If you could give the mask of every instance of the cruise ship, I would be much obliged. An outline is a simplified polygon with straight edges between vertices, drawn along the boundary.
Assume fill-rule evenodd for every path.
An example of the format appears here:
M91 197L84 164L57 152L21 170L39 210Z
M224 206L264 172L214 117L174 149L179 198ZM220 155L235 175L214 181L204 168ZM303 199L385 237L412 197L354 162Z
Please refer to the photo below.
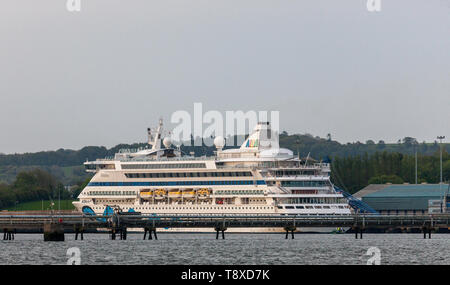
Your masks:
M259 122L251 133L239 148L224 149L225 141L222 137L215 137L214 142L216 149L214 156L195 157L183 154L179 148L173 147L170 137L162 138L162 119L154 135L149 128L148 147L136 150L121 150L113 157L84 162L86 170L95 174L80 194L77 201L73 203L77 210L89 214L103 214L114 209L126 212L138 212L151 215L172 214L191 215L343 215L352 213L347 199L341 193L336 191L330 180L330 163L309 163L294 155L291 150L280 148L278 134L271 129L269 122Z

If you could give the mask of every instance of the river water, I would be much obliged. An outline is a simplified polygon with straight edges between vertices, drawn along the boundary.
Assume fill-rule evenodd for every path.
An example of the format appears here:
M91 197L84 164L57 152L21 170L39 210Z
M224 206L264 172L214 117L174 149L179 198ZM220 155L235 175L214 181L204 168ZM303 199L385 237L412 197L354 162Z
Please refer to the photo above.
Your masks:
M371 256L365 254L371 246L379 249L381 264L450 264L450 234L433 234L431 239L423 239L423 234L365 234L363 239L355 239L354 234L297 234L294 240L290 239L286 240L284 234L226 234L226 239L215 240L215 233L207 234L182 234L158 233L158 240L143 240L143 234L135 234L129 233L127 240L110 240L108 234L84 234L84 241L74 240L74 234L65 234L66 242L43 242L43 234L16 234L13 241L0 241L0 264L66 264L68 260L67 249L74 247L79 248L81 264L169 264L185 265L202 264L256 265L309 264L365 264Z

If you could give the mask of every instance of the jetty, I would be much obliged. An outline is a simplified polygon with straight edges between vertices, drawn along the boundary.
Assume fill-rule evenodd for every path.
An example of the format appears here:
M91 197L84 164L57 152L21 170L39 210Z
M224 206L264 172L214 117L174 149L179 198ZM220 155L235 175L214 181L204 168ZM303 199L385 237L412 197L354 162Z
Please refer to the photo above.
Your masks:
M293 216L283 215L171 215L143 215L139 213L114 213L108 216L96 215L0 215L0 228L4 232L3 240L12 240L17 232L30 232L43 233L45 241L59 241L64 240L64 234L75 233L75 239L84 238L83 233L94 230L110 234L111 239L117 239L126 240L128 229L139 229L144 231L144 240L148 235L148 239L157 238L157 229L168 228L208 228L216 230L216 240L220 232L225 239L225 231L229 228L250 228L254 227L281 228L285 230L287 239L289 232L294 239L294 232L303 227L323 227L350 228L355 234L355 238L362 238L364 230L369 229L405 228L419 230L424 233L424 238L431 238L431 232L439 228L450 228L450 214L418 215L361 215L357 214L349 215L297 215Z

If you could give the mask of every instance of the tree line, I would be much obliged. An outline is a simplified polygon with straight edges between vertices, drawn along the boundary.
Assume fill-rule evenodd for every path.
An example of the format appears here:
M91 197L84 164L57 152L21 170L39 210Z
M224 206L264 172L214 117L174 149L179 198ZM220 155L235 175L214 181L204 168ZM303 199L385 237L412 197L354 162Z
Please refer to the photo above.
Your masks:
M20 172L16 177L13 183L9 184L3 183L0 184L0 209L3 209L14 206L19 203L43 200L57 201L59 199L63 200L76 198L86 184L86 181L81 181L76 185L70 189L67 189L62 183L49 173L41 169L36 169Z
M415 168L415 155L405 154L397 152L390 153L385 151L383 152L376 152L370 156L367 152L361 155L342 157L337 156L332 159L332 172L331 176L333 183L351 193L355 193L370 184L378 184L391 183L396 184L407 183L414 184L416 181ZM417 154L417 183L439 183L440 179L440 153L438 151L431 155ZM443 181L448 181L450 178L450 155L445 150L443 153Z
M370 139L364 143L356 142L343 144L332 140L330 134L325 138L315 137L309 134L296 134L290 135L286 132L280 133L280 146L286 148L292 149L295 153L299 152L302 156L306 156L309 152L313 158L320 159L327 157L338 156L342 157L358 155L362 155L365 153L372 154L385 151L390 152L397 152L405 154L412 154L416 151L425 155L430 155L439 150L439 145L436 141L431 143L418 143L416 139L410 137L406 137L393 144L388 144L381 140L376 143ZM145 143L134 143L132 144L120 144L108 149L103 146L86 146L79 150L60 149L56 151L45 151L33 153L15 154L0 154L0 166L57 166L61 167L76 166L82 165L87 160L92 160L112 156L122 148L133 149L149 146ZM194 140L201 145L192 147L192 143L184 143L180 146L182 151L187 154L194 152L196 156L205 155L212 155L215 150L215 146L206 146L199 137ZM236 147L237 136L227 139L227 144L225 148ZM449 153L450 150L450 144L445 144L444 147Z
M415 156L396 152L385 152L376 152L370 156L367 152L361 155L342 157L336 156L331 159L332 172L331 177L333 183L351 193L355 193L369 184L393 183L395 184L406 183L415 183ZM0 209L5 209L19 203L42 200L75 199L88 183L91 177L84 178L83 180L78 180L75 185L69 188L65 187L56 177L42 169L36 168L18 173L13 182L9 184L4 183L0 185ZM426 182L429 183L438 183L440 179L440 164L439 151L431 155L427 155L419 154L417 158L418 164L418 183ZM448 181L450 177L450 155L444 150L443 157L443 173L444 181Z

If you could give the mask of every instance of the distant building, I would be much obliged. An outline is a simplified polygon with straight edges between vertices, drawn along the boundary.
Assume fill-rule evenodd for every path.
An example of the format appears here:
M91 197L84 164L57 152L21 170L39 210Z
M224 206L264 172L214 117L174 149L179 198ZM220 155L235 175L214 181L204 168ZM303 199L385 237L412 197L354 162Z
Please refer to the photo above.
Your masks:
M418 215L432 213L450 212L450 190L448 184L371 184L361 190L355 194L353 196L363 201L381 214L388 215Z

